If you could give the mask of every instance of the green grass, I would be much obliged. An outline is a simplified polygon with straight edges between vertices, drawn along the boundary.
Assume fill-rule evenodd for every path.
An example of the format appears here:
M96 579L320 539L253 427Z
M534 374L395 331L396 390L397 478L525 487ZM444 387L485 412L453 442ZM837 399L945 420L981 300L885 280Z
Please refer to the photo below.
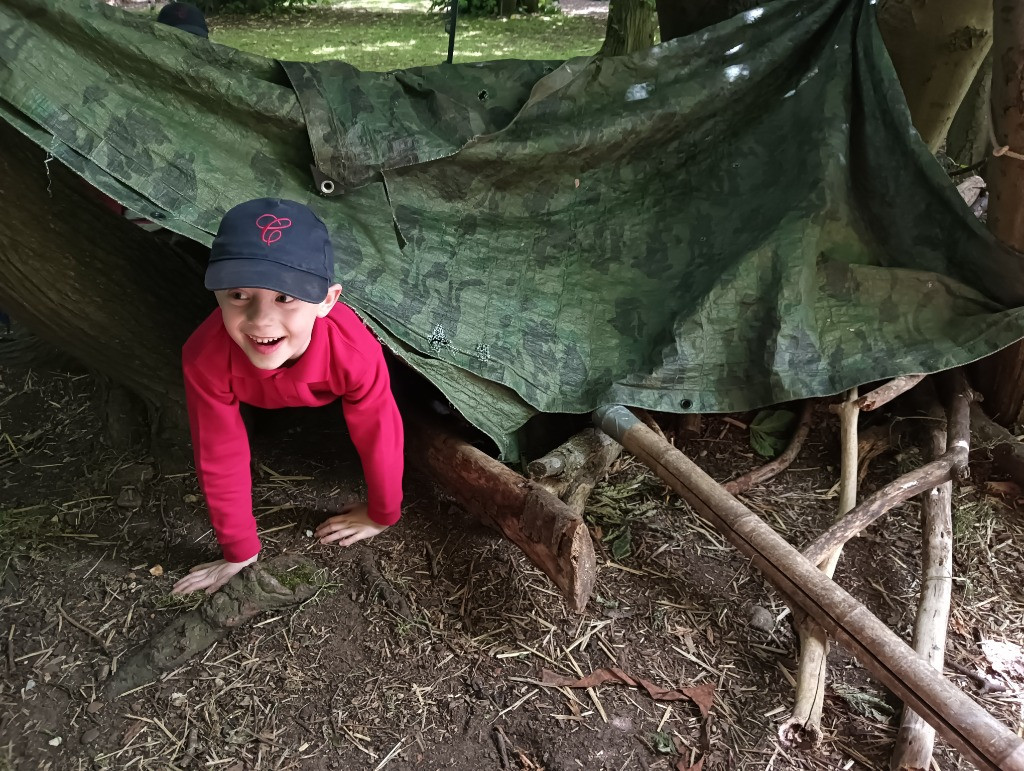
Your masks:
M219 43L272 58L298 61L343 60L362 70L380 71L441 63L446 59L448 40L443 16L426 13L426 3L363 0L358 6L347 4L342 7L315 7L272 17L219 16L210 18L211 39ZM466 62L513 58L560 60L595 53L604 39L604 19L552 15L547 16L516 16L509 19L483 18L460 18L457 27L454 62Z

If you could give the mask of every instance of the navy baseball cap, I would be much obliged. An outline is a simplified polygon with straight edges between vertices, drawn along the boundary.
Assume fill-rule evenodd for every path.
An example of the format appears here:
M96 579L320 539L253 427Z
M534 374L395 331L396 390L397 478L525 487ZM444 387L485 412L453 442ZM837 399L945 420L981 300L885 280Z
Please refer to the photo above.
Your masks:
M203 38L208 38L209 34L206 20L200 9L190 3L174 2L163 7L158 14L157 22L174 27Z
M213 243L205 279L206 289L261 288L276 291L310 303L321 303L326 297L328 288L333 282L333 251L325 224L308 206L290 200L271 198L262 198L245 202L232 208L224 215Z

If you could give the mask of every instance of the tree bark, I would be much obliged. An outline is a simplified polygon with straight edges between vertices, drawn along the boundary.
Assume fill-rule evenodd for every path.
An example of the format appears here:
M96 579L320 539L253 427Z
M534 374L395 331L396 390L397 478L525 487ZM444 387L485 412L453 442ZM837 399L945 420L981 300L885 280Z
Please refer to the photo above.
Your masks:
M656 6L660 35L662 42L685 36L726 20L739 13L749 10L762 4L759 0L656 0Z
M183 425L184 399L180 363L181 345L214 305L194 265L187 264L175 248L125 220L109 213L95 202L86 183L55 160L47 161L45 154L5 121L0 125L0 204L5 214L0 220L0 305L41 339L76 357L83 365L127 387L160 410L177 425Z
M991 107L992 53L990 49L966 94L953 120L947 135L946 150L947 156L960 165L965 167L978 165L989 155L991 148Z
M652 47L657 29L655 11L653 0L611 0L608 12L605 41L599 53L603 56L617 56Z
M879 27L905 95L915 127L933 154L939 149L962 101L992 43L992 6L989 0L882 0L878 7Z
M593 590L596 579L596 557L588 529L580 514L538 483L526 479L465 441L442 425L412 412L406 412L405 418L410 459L423 465L432 479L442 486L466 511L493 525L521 549L532 562L550 578L561 591L571 609L575 611L583 610Z
M991 99L993 130L996 142L1018 154L1024 154L1024 4L1017 2L995 2L992 92ZM989 160L987 178L989 190L988 227L999 240L1020 251L1024 251L1024 160L1002 155ZM984 361L978 368L977 382L986 399L986 410L996 421L1006 425L1019 420L1024 410L1024 344L1018 342Z

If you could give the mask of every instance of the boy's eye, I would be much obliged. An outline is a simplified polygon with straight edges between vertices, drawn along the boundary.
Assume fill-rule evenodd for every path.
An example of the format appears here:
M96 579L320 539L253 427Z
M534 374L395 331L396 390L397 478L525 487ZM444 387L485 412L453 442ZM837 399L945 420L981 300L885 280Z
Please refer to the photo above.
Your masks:
M290 303L294 301L294 298L287 295L281 294L276 297L277 302L284 303Z
M233 300L243 300L247 299L247 295L243 292L238 290L236 290L229 293L229 297Z

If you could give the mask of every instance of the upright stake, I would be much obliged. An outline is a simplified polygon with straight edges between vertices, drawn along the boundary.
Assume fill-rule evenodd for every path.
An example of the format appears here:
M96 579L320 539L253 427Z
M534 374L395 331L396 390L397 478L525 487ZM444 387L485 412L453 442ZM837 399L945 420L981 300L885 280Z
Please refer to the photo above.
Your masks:
M800 652L794 709L792 715L779 729L779 740L786 746L817 747L822 740L821 721L827 670L828 634L812 617L793 607L800 641ZM840 416L841 436L841 469L838 518L841 518L855 507L858 477L858 443L857 424L859 412L857 388L853 388L847 393L845 401L836 407ZM830 554L821 567L826 576L832 577L842 551L841 547Z
M921 595L913 635L913 644L917 653L940 673L943 669L946 634L950 609L952 582L952 519L951 506L952 482L948 481L922 495L921 513L923 544ZM890 765L892 771L910 770L915 771L929 769L936 732L910 708L905 706ZM947 434L944 426L938 423L931 433L931 451L934 459L946 452ZM933 413L942 413L937 408Z
M853 597L840 588L746 506L729 494L686 456L641 423L625 406L607 406L595 411L594 421L682 496L690 506L744 554L782 595L792 600L854 654L862 664L890 690L925 718L949 744L984 771L1024 771L1024 741L953 685L940 676L907 645Z

